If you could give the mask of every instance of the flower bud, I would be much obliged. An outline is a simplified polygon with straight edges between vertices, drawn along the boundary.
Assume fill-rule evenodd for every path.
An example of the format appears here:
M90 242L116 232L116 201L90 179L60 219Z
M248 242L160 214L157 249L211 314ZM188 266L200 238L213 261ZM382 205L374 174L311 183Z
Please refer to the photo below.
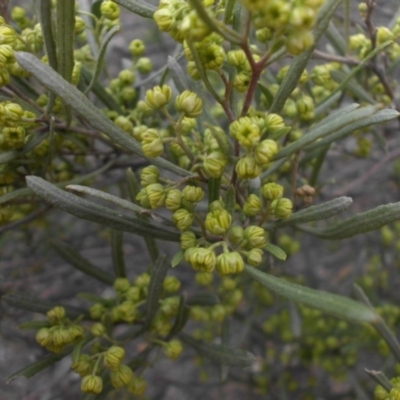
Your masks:
M181 248L184 250L189 249L187 248L195 247L197 243L197 241L195 233L191 231L186 231L182 233L180 237Z
M115 346L112 346L105 352L104 359L105 364L109 369L116 370L120 365L125 356L125 351L123 347L117 346L113 345Z
M283 195L284 190L283 186L280 185L276 183L271 182L264 185L263 184L262 190L262 194L266 199L270 201L281 198Z
M288 36L286 42L286 48L289 54L294 55L298 55L313 45L314 41L314 37L310 31L305 30L305 31L296 32Z
M72 341L70 336L68 330L62 326L54 326L52 329L52 342L56 347L63 346L68 343Z
M14 51L12 47L9 45L3 44L5 45L0 45L0 67L5 68L9 65L13 64L15 61Z
M149 208L151 207L149 199L146 191L145 188L143 190L142 188L136 196L136 200L139 201L139 202L142 207Z
M98 337L102 337L106 332L106 330L105 326L101 323L95 323L91 328L91 332L94 336Z
M314 101L311 97L306 95L302 95L296 102L297 109L300 117L303 120L310 120L314 118Z
M4 108L5 116L5 121L2 122L7 126L12 126L16 123L19 123L21 119L24 115L24 111L20 105L15 103L7 103L9 104L5 104Z
M280 115L271 113L273 114L268 114L265 118L265 123L267 132L273 134L279 131L284 128L285 128L285 124L283 119Z
M240 226L233 226L229 231L228 235L230 242L236 245L238 245L243 241L244 237L244 229Z
M204 196L204 192L203 192L202 188L193 186L187 186L183 189L182 194L185 201L192 203L196 203L200 201Z
M106 311L106 309L103 304L99 303L96 303L90 307L89 312L92 319L99 320L103 316Z
M12 47L16 45L17 40L17 36L15 30L11 27L7 25L1 25L0 28L0 45L8 45Z
M181 26L181 30L185 38L189 38L196 42L200 41L210 34L210 29L208 25L200 18L195 10L193 10L186 15L182 21Z
M251 225L244 230L244 237L246 241L246 245L249 249L258 248L263 248L266 244L266 233L264 229L260 227L252 225Z
M245 93L248 90L251 79L251 73L246 71L241 71L234 76L233 83L234 88L241 93Z
M176 98L175 104L176 110L183 113L187 117L195 117L199 116L202 112L202 101L199 96L195 93L188 90L186 90Z
M229 128L230 133L232 137L239 141L242 146L249 149L253 147L259 143L261 137L261 133L258 125L254 123L250 117L242 117L232 123Z
M47 317L49 321L52 325L59 324L66 317L66 313L65 308L60 306L56 306L47 312Z
M109 20L115 20L119 18L120 12L119 6L112 1L106 0L101 3L100 9L101 15L105 18Z
M209 212L206 217L205 224L205 228L210 232L216 235L222 235L226 233L230 227L232 221L232 217L226 210L222 209L223 210L217 210Z
M128 384L128 391L136 396L140 396L144 394L147 388L147 383L143 378L134 376L134 377Z
M171 101L172 95L172 91L171 87L167 85L160 86L156 86L151 89L147 90L146 94L145 99L146 104L153 109L159 109L167 105Z
M125 294L125 298L130 301L134 303L138 302L139 301L141 297L140 288L135 286L133 286L128 289Z
M132 56L142 56L145 50L145 46L142 40L139 39L135 39L131 41L129 45L129 51L131 52Z
M157 130L153 129L148 129L141 134L141 143L144 154L148 157L158 157L163 153L164 149L164 145L160 134Z
M211 284L213 280L213 275L212 273L204 272L198 272L195 277L196 283L200 286L207 286Z
M293 205L290 199L286 198L278 198L280 199L275 199L271 204L270 208L271 210L271 214L278 218L283 219L289 218L291 216L293 209Z
M223 276L226 275L238 273L244 271L244 264L242 256L237 252L230 252L228 253L223 253L217 257L217 263L216 268L219 274Z
M176 360L180 356L183 351L183 346L181 341L176 339L174 339L170 341L164 346L164 353L166 357L172 360Z
M119 72L118 78L121 84L125 86L126 85L131 85L134 83L135 79L135 75L133 71L128 69L124 69Z
M141 186L145 187L151 184L158 183L159 181L160 175L160 171L156 166L152 165L149 166L144 168L141 173L140 177L141 181L140 182Z
M247 262L252 266L256 267L260 265L262 261L263 257L263 252L261 249L257 248L252 248L247 254Z
M245 203L243 206L243 210L245 214L245 215L253 217L260 213L260 212L262 208L262 202L260 198L256 195L254 194L250 194Z
M265 43L269 41L273 38L273 32L268 28L262 28L260 29L259 29L255 32L257 40L261 42L261 43Z
M116 388L120 388L124 386L130 382L134 375L132 370L126 365L120 365L117 369L113 370L110 375L111 384Z
M394 35L389 28L382 26L376 28L376 35L377 45L380 45L385 42L390 40L394 40L395 39Z
M160 184L159 183L155 183L147 186L145 188L150 204L151 208L159 208L163 206L165 201L165 191L164 187Z
M163 284L163 289L168 292L171 293L173 293L179 291L181 284L180 280L174 276L169 276L165 278Z
M136 286L140 288L145 288L149 285L150 281L150 275L147 273L142 273L136 277L134 282L135 286Z
M210 312L210 320L212 321L221 322L225 319L227 315L227 311L226 307L222 304L216 304L215 306L211 307Z
M123 277L120 277L116 278L113 284L114 289L118 292L123 293L127 291L131 286L129 279Z
M159 8L154 12L153 17L158 27L161 31L168 32L171 28L174 23L174 11L171 9L166 7L164 8Z
M84 335L84 331L82 327L82 326L75 324L68 326L68 333L70 337L70 342L73 342L83 337Z
M187 210L182 208L175 211L172 216L172 220L179 230L184 231L188 230L192 225L194 217L194 215Z
M71 365L71 369L78 374L83 377L90 374L92 370L93 366L92 360L88 354L81 354L75 362Z
M190 248L185 251L185 260L197 271L208 272L212 272L215 267L216 263L216 258L215 254L212 250L205 248Z
M237 163L235 169L236 172L239 178L244 179L252 179L258 177L261 173L261 169L260 165L256 162L255 158L249 155L245 155L247 156L241 158Z
M236 49L238 50L232 50L227 53L227 60L229 64L235 67L240 70L251 71L250 65L246 56L245 52L241 49Z
M187 66L187 70L188 74L192 79L197 81L201 79L201 76L195 62L193 61L188 61Z
M213 151L204 158L203 163L203 170L206 176L210 178L217 178L221 177L225 170L226 164L227 166L228 161L227 157L220 151Z
M81 385L81 390L86 393L92 393L97 394L101 393L101 392L103 388L103 382L101 377L94 375L87 375L82 378Z
M49 328L43 327L44 328L40 328L36 333L36 339L37 343L43 347L47 347L48 345L52 343L52 332Z
M153 64L150 58L146 57L143 57L139 58L135 65L136 69L141 73L143 74L147 74L151 72L153 69Z
M277 153L278 151L278 146L276 142L272 140L268 139L264 140L255 148L254 153L254 157L257 163L263 165L269 164Z
M178 189L171 189L167 191L165 200L165 204L166 208L172 211L176 211L177 210L181 207L182 199L182 192Z

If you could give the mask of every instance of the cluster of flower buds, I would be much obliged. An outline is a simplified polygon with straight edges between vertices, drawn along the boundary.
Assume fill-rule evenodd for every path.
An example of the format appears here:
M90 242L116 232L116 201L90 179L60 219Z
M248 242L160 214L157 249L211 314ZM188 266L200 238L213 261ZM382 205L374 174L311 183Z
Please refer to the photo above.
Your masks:
M48 325L39 329L36 334L36 341L48 350L57 353L63 351L66 346L77 341L84 336L84 331L82 327L76 323L70 321L66 315L66 311L63 307L57 306L47 312Z

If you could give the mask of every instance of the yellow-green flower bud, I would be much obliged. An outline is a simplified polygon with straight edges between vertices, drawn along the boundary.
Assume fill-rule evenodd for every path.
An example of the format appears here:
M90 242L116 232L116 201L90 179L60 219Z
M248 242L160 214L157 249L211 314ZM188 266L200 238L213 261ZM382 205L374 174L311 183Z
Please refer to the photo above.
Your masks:
M243 93L247 91L248 90L251 79L251 73L246 71L241 71L234 76L233 83L234 88L241 93Z
M394 35L389 28L382 26L376 28L376 35L377 45L380 45L385 42L390 40L394 40L395 39Z
M215 267L216 263L216 258L215 254L212 250L205 248L190 248L185 251L185 260L197 271L208 272L212 272Z
M237 163L235 169L236 172L239 178L244 179L252 179L258 177L261 173L261 166L256 162L255 158L250 155L246 155L246 156L241 158Z
M227 157L220 151L213 151L206 156L203 161L203 170L206 176L210 178L217 178L221 177L225 170L226 164L227 166L228 161Z
M283 119L280 115L271 113L273 114L268 114L265 118L265 124L267 132L272 134L277 132L286 127Z
M147 382L143 379L145 378L137 377L135 376L128 384L128 391L136 396L140 396L144 394L147 388Z
M124 277L119 277L117 278L116 278L113 284L114 289L118 292L123 293L127 291L131 286L130 280Z
M213 280L213 274L206 272L198 272L195 277L196 283L200 286L207 286L211 284Z
M240 226L233 226L229 231L228 235L230 242L236 245L238 245L243 241L244 237L244 229Z
M164 145L160 134L157 130L153 129L148 129L141 134L141 143L143 151L147 157L158 157L163 153L164 149Z
M226 210L222 209L220 210L215 210L208 213L205 220L205 228L210 232L216 235L222 235L226 233L229 229L232 221L232 217Z
M181 341L177 339L174 339L170 341L164 346L164 353L168 359L174 360L178 359L181 354L183 351L183 346Z
M104 359L105 364L109 369L116 370L120 365L125 356L125 351L123 347L117 346L113 345L115 346L112 346L105 352Z
M153 64L150 58L146 57L143 57L139 58L135 65L136 69L141 73L143 74L147 74L151 72L153 69Z
M71 365L71 369L82 377L90 374L92 370L93 366L93 364L92 360L88 354L81 354L75 362Z
M58 306L56 306L47 312L47 317L49 321L52 325L58 324L64 320L66 316L66 312L64 307Z
M128 384L132 379L134 375L132 370L126 365L120 365L117 369L112 371L110 375L111 384L116 388L120 388Z
M261 138L261 133L258 125L254 123L250 117L242 117L232 123L229 128L230 133L232 137L239 141L242 146L246 148L251 148L257 145Z
M125 295L126 299L134 303L138 302L139 301L141 297L140 288L135 286L131 287L125 292Z
M284 190L283 186L280 185L276 183L271 182L264 185L263 184L262 190L262 194L266 199L270 201L281 198L283 195Z
M168 276L164 279L163 286L164 290L170 293L173 293L179 291L181 284L180 280L174 276Z
M271 214L278 218L283 219L289 218L291 216L293 209L293 205L290 199L286 198L278 198L280 199L275 199L271 204L270 208L271 210Z
M257 248L252 248L247 254L247 262L251 265L255 267L259 266L261 264L263 257L263 252L261 249Z
M129 45L129 51L131 52L132 56L142 56L145 51L145 46L142 40L138 39L135 39L131 41Z
M171 101L172 95L172 91L171 87L167 85L160 86L156 86L151 89L147 90L146 94L145 99L146 104L153 109L159 109L167 105Z
M150 204L151 208L159 208L163 206L165 202L165 197L166 197L164 188L161 184L157 183L156 183L146 186L145 188Z
M126 86L119 92L118 97L122 102L129 102L133 101L136 97L137 94L135 89L133 87L127 86Z
M120 9L118 5L112 1L106 0L101 3L100 9L101 15L105 18L109 20L117 20L120 14Z
M254 194L250 194L243 206L243 210L245 214L245 215L253 217L259 214L262 208L262 202L260 198L256 195Z
M6 69L0 69L0 87L2 87L10 83L10 74L8 70ZM15 64L16 63L12 64L15 65ZM14 75L16 75L15 73Z
M144 168L141 173L140 177L141 181L140 182L141 186L145 187L151 184L158 183L159 181L160 175L160 171L156 166L152 165L149 166Z
M248 60L245 53L242 49L238 49L236 50L232 50L227 53L227 59L228 63L237 68L240 70L251 71L251 68Z
M258 248L263 248L266 244L266 233L264 229L260 227L253 225L251 225L244 230L244 237L246 241L246 245L249 249Z
M84 19L78 16L75 16L75 20L74 33L76 36L80 35L84 32L86 28L86 24Z
M302 95L296 102L297 109L300 117L303 120L310 120L314 118L314 102L312 98L312 97L306 95Z
M68 333L70 337L70 341L72 342L83 337L84 335L84 329L79 325L73 324L68 327Z
M52 332L49 328L43 327L44 328L40 328L36 333L36 339L37 343L43 347L47 347L48 345L52 343Z
M193 61L188 61L187 66L187 71L189 76L194 80L200 80L201 78L201 76L195 62Z
M13 127L7 127L3 128L1 132L3 136L4 145L6 148L13 149L21 148L24 144L25 143L26 133L25 129L21 126L17 126Z
M150 281L150 275L147 273L142 273L136 277L134 283L137 287L141 288L145 288L149 285Z
M207 311L204 307L198 306L192 306L190 310L190 318L194 320L195 321L209 321L209 315Z
M89 393L97 394L101 393L101 392L103 388L103 382L101 377L100 376L92 375L87 375L82 378L81 384L81 388L82 392Z
M103 316L106 311L106 309L103 304L99 303L95 303L94 305L90 307L89 312L92 319L99 320Z
M200 201L201 201L204 196L204 191L199 187L191 186L187 186L183 189L182 194L185 201L192 203L196 203Z
M17 40L17 36L15 30L11 27L7 25L1 25L0 28L0 45L8 45L12 47L16 45Z
M210 27L200 18L195 10L193 10L186 15L182 21L181 26L181 31L185 38L189 38L192 40L197 42L202 40L210 34Z
M217 263L216 268L219 274L223 276L226 275L239 273L244 270L244 262L242 256L237 252L230 252L228 253L223 253L217 257Z
M94 336L98 337L102 337L106 332L106 327L101 323L95 323L91 328L91 332Z
M314 38L311 32L306 30L301 31L292 33L287 37L286 44L286 48L289 54L294 55L298 55L312 46L314 42Z
M202 112L202 101L199 96L195 93L188 90L186 90L177 97L175 103L175 107L178 112L182 112L186 117L195 117L199 116Z
M196 236L194 232L190 231L186 231L182 233L180 237L181 248L184 250L189 249L187 248L195 247L197 242Z
M272 140L268 139L267 139L265 140L264 140L255 148L254 153L254 157L257 163L262 165L266 165L270 163L271 162L278 151L278 146L276 142Z
M227 314L227 310L223 304L216 304L215 306L211 307L210 312L210 320L213 321L221 322L226 318Z
M165 204L166 208L172 211L176 211L177 210L181 207L182 199L182 192L178 189L171 189L166 193Z
M5 121L2 122L7 126L12 126L16 123L20 121L24 114L24 111L20 105L16 103L7 103L1 111L2 116L4 110L5 116Z
M118 78L119 82L123 85L131 85L134 83L135 79L135 75L133 71L128 69L124 69L119 72Z
M182 134L189 134L192 130L196 129L197 124L197 120L194 118L184 117L182 121L181 126Z
M168 7L163 7L165 8L158 8L153 15L153 17L158 27L161 31L168 32L171 28L174 23L174 11Z
M260 29L259 29L255 32L257 40L261 42L261 43L265 43L269 41L273 38L273 32L268 28L262 28Z
M192 225L194 217L194 215L187 210L182 208L175 211L172 216L172 220L179 230L184 231L188 230Z
M221 281L221 288L225 291L231 291L235 289L237 285L235 280L229 277L223 277Z
M62 346L72 341L68 331L67 329L61 326L54 326L52 329L52 343L56 346Z
M149 208L151 207L149 199L146 191L145 188L143 190L142 188L136 196L136 200L140 203L142 207Z

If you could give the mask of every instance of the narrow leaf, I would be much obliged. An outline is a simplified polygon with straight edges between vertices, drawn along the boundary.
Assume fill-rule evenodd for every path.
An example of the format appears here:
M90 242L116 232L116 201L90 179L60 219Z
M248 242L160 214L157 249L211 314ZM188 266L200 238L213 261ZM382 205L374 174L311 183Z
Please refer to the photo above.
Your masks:
M42 321L30 321L19 325L18 329L25 330L37 330L45 327L49 327L49 325L50 325L48 321Z
M197 340L190 336L185 334L181 334L180 336L185 343L193 348L197 351L199 355L207 358L217 363L230 366L238 366L245 367L251 365L255 360L254 355L249 352L243 350L225 346L218 345Z
M147 1L145 2L138 0L114 0L114 2L125 8L130 11L145 18L149 18L152 19L153 15L156 10L156 8Z
M342 319L361 323L365 322L372 323L377 321L377 317L376 313L362 303L353 300L342 296L323 291L313 289L289 282L265 273L250 266L246 265L244 270L259 283L276 294L293 301L297 303L301 303Z
M112 209L101 206L97 204L78 197L60 189L39 177L31 176L26 178L28 187L34 191L37 195L54 206L63 210L82 219L107 225L112 228L134 233L144 236L152 236L164 240L179 241L181 236L177 233L169 231L164 228L158 227L139 219L134 215L124 215Z
M270 243L268 243L264 248L265 250L280 260L286 260L287 256L285 252L279 247Z
M183 70L174 57L169 56L168 59L168 64L167 64L173 80L178 91L182 92L188 89L189 87L189 83Z
M153 319L159 308L159 300L161 296L163 289L163 283L168 271L169 265L166 255L161 255L157 260L153 267L150 281L148 291L148 295L146 309L146 316L144 324L144 328L147 329L150 325Z
M117 277L126 277L126 269L124 257L123 244L123 231L117 230L112 230L111 234L111 238L112 254L114 270Z
M189 318L190 312L190 308L186 305L185 300L183 295L181 295L177 313L175 321L167 337L167 341L173 337L183 330L183 329L187 322Z
M96 267L87 259L80 254L76 249L69 245L60 241L56 240L51 240L50 244L55 251L67 262L77 269L85 274L94 278L103 283L107 284L111 284L114 282L114 278L111 274Z
M72 361L75 362L77 361L81 352L82 347L84 347L87 343L93 339L93 337L92 335L88 335L88 336L81 338L74 346L72 353Z
M303 226L300 229L304 231L325 239L343 239L375 230L379 229L385 225L400 219L400 202L397 202L379 206L369 211L357 214L354 216L338 223L326 229L319 230Z
M49 64L54 70L58 70L57 56L57 52L55 39L54 35L51 10L52 10L51 4L51 0L40 0L39 9L39 17L41 29L47 56Z
M279 227L301 223L321 220L329 218L342 212L352 205L352 198L343 196L321 204L312 206L302 210L295 213L289 218L285 220L282 220L276 223L276 226Z
M189 176L191 173L159 157L155 158L149 158L144 156L141 146L137 141L117 126L98 109L76 88L65 80L47 65L43 63L32 54L24 52L16 52L16 58L22 67L34 75L44 87L56 93L81 116L85 118L92 127L104 133L112 139L116 143L138 155L147 159L153 164L182 176Z
M209 178L208 182L209 196L208 202L209 206L213 201L215 201L219 199L220 190L221 178Z
M172 259L171 264L172 268L175 268L182 260L183 262L185 252L183 251L185 250L179 250L174 256Z
M229 213L233 215L236 203L236 193L234 185L230 185L226 193L225 202L225 208Z
M187 301L186 299L186 304L189 306L212 306L216 305L220 303L220 299L219 298L216 294L210 293L201 293L197 294L194 294L188 297Z
M5 380L7 384L20 377L29 378L40 372L46 368L53 365L62 359L68 354L70 353L70 349L69 349L57 354L51 354L28 366L21 369L14 373Z

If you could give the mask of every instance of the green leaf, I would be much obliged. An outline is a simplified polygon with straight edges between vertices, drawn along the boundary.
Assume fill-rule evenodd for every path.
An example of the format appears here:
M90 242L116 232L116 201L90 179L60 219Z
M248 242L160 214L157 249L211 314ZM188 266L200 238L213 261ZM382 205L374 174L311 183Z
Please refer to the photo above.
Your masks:
M362 303L353 300L345 297L327 292L309 288L278 278L256 269L250 266L246 265L245 270L249 275L262 285L276 294L297 303L301 303L342 319L361 323L365 322L372 323L377 321L377 317L376 313Z
M46 368L53 365L62 359L72 351L68 349L58 354L51 354L41 359L36 362L31 364L28 366L21 369L9 376L6 380L7 384L20 377L29 378L40 372Z
M296 87L302 74L306 67L315 49L318 42L328 27L331 19L342 0L328 0L321 8L319 12L314 30L314 34L315 44L298 56L296 56L292 62L289 70L281 84L277 93L269 110L270 113L279 113L283 108L286 101Z
M45 327L49 327L49 321L45 321L41 320L43 321L32 321L26 322L20 325L19 325L18 329L25 330L38 330Z
M177 233L169 231L164 228L155 226L143 220L134 215L125 215L112 209L104 207L71 194L58 188L46 181L38 177L32 176L28 176L26 179L28 187L34 191L37 195L54 206L63 210L79 218L106 225L118 230L135 233L144 236L152 236L163 240L172 241L179 241L181 236Z
M190 312L190 308L186 305L184 296L182 295L181 294L177 313L175 321L167 337L167 341L173 337L183 330L183 329L187 322L189 318Z
M209 196L208 202L209 206L213 201L215 201L219 199L220 191L221 178L209 178L208 182Z
M226 193L225 202L225 208L232 216L234 213L234 211L236 203L236 193L234 185L230 185Z
M220 304L220 300L218 296L216 294L210 293L198 293L200 294L195 294L191 295L187 298L186 303L189 306L213 306L219 304Z
M77 361L80 355L82 347L84 347L87 343L93 339L93 337L92 335L88 335L88 336L81 338L74 346L72 353L72 361L75 362Z
M189 83L183 70L176 60L176 58L169 56L167 65L170 72L173 80L177 89L181 93L189 88Z
M123 231L113 229L111 233L111 238L112 254L114 270L117 277L126 277L126 269L124 257L123 244L123 235L124 235Z
M53 69L57 70L57 52L56 45L53 28L52 17L52 13L51 0L40 0L39 10L39 14L40 26L42 31L42 35L44 43L49 64Z
M156 11L156 7L155 7L147 2L138 1L134 0L112 0L116 3L132 12L145 18L148 18L152 19L153 17L154 12Z
M385 225L400 219L400 202L397 202L379 206L369 211L357 214L354 216L325 229L315 229L301 225L301 230L303 231L325 239L343 239L375 230L379 229Z
M112 285L115 279L111 274L96 267L87 259L82 256L76 249L69 245L60 241L56 240L51 240L50 243L51 247L67 262L72 266L87 275L92 277L105 284Z
M325 33L326 36L337 52L338 54L342 55L346 55L346 43L343 37L332 21L329 24L328 28Z
M111 28L106 34L100 47L98 56L95 67L94 73L90 82L84 92L85 94L89 93L92 88L97 81L98 78L103 68L104 60L106 53L107 47L109 43L116 33L120 31L120 27L121 26L117 25Z
M175 268L182 260L183 262L185 251L183 250L179 250L174 256L172 259L171 264L172 268Z
M37 313L45 314L51 309L57 306L61 306L65 308L67 316L71 319L76 319L83 315L87 318L88 314L85 310L76 307L62 304L38 299L33 296L25 294L7 294L0 299L9 306L18 308Z
M272 105L274 98L273 94L265 84L261 82L258 82L258 87L259 87L261 92L265 97L267 101L267 108Z
M195 349L199 355L209 359L217 363L230 366L238 366L245 367L251 365L255 360L254 355L249 352L239 349L234 348L227 346L218 345L197 340L190 336L185 334L181 334L180 336L183 342Z
M148 159L150 163L181 176L188 176L192 174L188 171L183 169L160 157L154 158L145 157L140 145L138 141L131 137L104 115L102 111L96 108L92 102L88 99L75 87L66 81L50 67L43 63L32 54L24 52L16 52L15 55L17 60L22 67L34 75L44 87L54 92L62 98L66 104L70 105L74 111L86 119L91 126L110 137L114 142L138 155Z
M160 255L153 267L151 274L151 277L148 289L148 294L146 308L146 317L144 323L144 329L148 329L154 318L160 306L159 301L163 291L163 283L168 271L169 265L166 255Z
M299 139L281 149L275 157L274 160L278 160L281 158L288 157L310 144L328 135L336 132L347 125L354 123L354 121L361 120L366 118L377 111L378 107L376 106L367 106L369 107L360 108L342 115L341 118L337 118L326 123L322 123L312 129Z
M279 227L301 223L322 220L327 219L342 212L352 205L352 198L343 196L321 204L312 206L302 210L295 213L288 219L279 221L275 225Z
M285 252L279 247L270 243L268 243L264 248L265 250L280 260L286 260L287 256Z

